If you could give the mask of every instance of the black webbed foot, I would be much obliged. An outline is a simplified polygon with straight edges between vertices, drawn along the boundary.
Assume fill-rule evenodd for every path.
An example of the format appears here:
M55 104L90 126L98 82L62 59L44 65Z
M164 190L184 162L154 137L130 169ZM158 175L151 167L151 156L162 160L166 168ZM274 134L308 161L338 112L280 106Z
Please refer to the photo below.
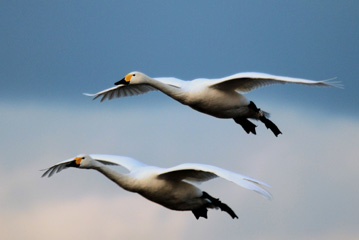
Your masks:
M201 207L203 208L200 208L193 210L192 211L195 216L197 220L201 217L205 218L206 220L207 218L207 213L208 211L206 207Z
M256 129L255 131L256 125L254 124L246 118L238 117L239 118L234 118L234 120L236 123L241 125L244 130L245 130L247 134L252 133L255 135L256 135Z
M217 207L222 211L224 211L228 213L233 219L238 218L238 217L231 208L227 205L223 203L218 199L211 196L208 193L204 192L203 193L202 198L206 198L207 199L216 207Z
M268 130L268 128L273 132L276 137L280 134L282 134L282 133L276 125L271 121L264 116L261 116L259 119L260 121L264 123L267 128Z
M258 108L257 107L251 100L249 106L247 107L253 110L258 113L259 113L259 120L264 123L266 127L272 131L276 137L280 134L282 134L282 133L276 125L266 117L269 114L262 111Z

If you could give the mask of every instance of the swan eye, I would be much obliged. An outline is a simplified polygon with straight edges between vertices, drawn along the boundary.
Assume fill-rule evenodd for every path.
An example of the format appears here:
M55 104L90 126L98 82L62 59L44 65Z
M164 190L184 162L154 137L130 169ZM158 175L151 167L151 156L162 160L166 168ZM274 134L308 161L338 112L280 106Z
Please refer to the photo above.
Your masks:
M82 159L85 159L85 157L82 157Z
M131 75L133 76L137 75L135 74Z

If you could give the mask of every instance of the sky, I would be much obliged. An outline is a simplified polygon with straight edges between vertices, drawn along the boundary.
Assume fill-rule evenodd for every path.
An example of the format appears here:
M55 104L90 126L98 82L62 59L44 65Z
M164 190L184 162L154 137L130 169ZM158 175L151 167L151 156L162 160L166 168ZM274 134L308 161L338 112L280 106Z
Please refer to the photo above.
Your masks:
M359 69L359 2L353 1L155 1L0 1L0 8L0 127L0 182L0 239L144 239L224 239L308 239L313 240L358 239L359 168L357 144L359 137L358 81ZM200 187L229 205L239 217L234 221L224 212L209 210L208 219L196 220L191 212L179 212L168 210L135 194L124 191L97 172L89 170L69 169L46 179L42 178L40 170L81 153L102 153L129 156L151 165L170 167L188 161L215 165L270 183L273 200L269 201L257 194L220 179L204 183ZM100 103L81 94L85 92L93 93L109 87L135 69L154 77L175 77L187 80L201 77L210 78L224 77L235 73L251 71L316 80L322 80L335 77L344 85L344 89L311 87L295 85L273 85L247 93L246 97L271 114L271 119L284 133L277 138L260 123L257 128L257 135L247 135L240 126L229 120L218 119L196 112L158 92Z

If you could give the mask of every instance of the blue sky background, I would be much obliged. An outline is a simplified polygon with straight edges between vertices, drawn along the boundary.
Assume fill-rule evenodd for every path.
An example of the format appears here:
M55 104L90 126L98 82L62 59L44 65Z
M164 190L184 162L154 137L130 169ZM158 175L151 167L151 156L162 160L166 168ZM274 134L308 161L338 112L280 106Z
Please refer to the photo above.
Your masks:
M136 239L164 237L174 239L222 238L275 239L357 239L359 235L356 204L359 200L357 174L358 165L356 144L359 139L358 109L359 43L359 3L354 1L91 1L0 1L0 86L1 162L0 179L3 184L0 194L0 237L4 239L21 239L25 238L54 239L75 238L79 239L118 238ZM50 179L41 179L38 170L83 152L129 155L147 163L166 167L185 162L203 162L227 168L271 183L274 200L270 202L224 181L218 180L202 185L208 192L228 203L240 217L239 221L233 221L220 211L210 211L208 220L196 221L190 213L173 212L119 189L101 175L90 171L68 170ZM248 135L231 120L219 120L193 111L162 94L153 92L139 96L100 103L82 95L83 92L95 92L107 88L134 69L155 77L173 76L182 79L215 78L246 71L253 71L318 80L335 77L344 84L345 89L308 87L295 85L271 86L248 93L247 97L269 113L284 134L276 138L259 123L257 136Z

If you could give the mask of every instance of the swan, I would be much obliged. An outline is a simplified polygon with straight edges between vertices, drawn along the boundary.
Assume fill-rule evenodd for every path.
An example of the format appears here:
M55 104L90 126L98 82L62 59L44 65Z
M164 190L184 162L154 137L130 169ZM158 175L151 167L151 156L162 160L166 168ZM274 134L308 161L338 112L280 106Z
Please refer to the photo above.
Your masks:
M137 193L149 200L159 204L169 209L180 211L192 211L196 219L202 218L207 218L207 209L219 209L228 213L233 219L238 217L232 209L218 199L211 196L191 183L197 183L220 177L246 188L254 191L262 195L268 199L271 199L271 194L261 186L271 187L267 184L260 181L234 172L210 165L194 163L186 163L170 168L162 168L154 166L150 166L129 157L113 155L97 154L81 154L76 157L60 162L44 170L42 177L48 176L49 177L69 167L73 167L87 169L94 169L103 174L122 188L128 191ZM119 173L105 165L118 165L127 169L130 173Z
M269 115L267 112L261 110L251 101L238 92L247 92L263 86L278 83L284 84L287 83L292 83L316 86L330 86L341 87L340 83L331 81L332 79L321 81L314 81L305 79L295 78L252 72L238 73L230 76L217 79L209 79L201 78L190 81L186 81L171 77L152 78L140 72L135 71L128 74L121 80L115 83L115 87L109 88L94 94L83 93L84 95L91 96L94 100L101 97L101 102L108 98L110 100L117 96L117 98L142 94L152 90L158 90L181 103L190 107L195 110L219 118L232 118L236 123L241 125L246 132L256 134L256 125L252 123L249 119L259 120L277 136L282 133L273 122L268 119Z

